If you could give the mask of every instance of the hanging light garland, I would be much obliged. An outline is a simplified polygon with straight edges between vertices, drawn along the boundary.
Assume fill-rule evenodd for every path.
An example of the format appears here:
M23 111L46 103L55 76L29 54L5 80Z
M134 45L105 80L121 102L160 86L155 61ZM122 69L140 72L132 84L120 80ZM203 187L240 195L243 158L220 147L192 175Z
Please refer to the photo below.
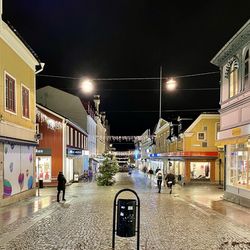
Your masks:
M47 124L47 128L53 130L58 130L62 129L62 123L58 121L56 121L50 118L39 110L37 108L36 111L36 117L38 122L45 123Z

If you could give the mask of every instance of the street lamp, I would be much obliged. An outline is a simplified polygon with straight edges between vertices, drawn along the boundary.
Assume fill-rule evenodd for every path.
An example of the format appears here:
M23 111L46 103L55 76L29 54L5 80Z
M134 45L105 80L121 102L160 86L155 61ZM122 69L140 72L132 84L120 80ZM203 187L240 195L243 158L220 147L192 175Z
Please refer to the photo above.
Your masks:
M171 79L167 81L166 86L167 90L171 91L175 90L177 85L176 81L172 78Z
M82 87L81 85L82 90L86 93L91 93L93 90L94 89L93 84L89 79L85 79L82 83Z
M162 65L160 68L160 88L159 103L159 119L161 118L162 100ZM172 78L170 78L166 83L166 89L170 91L171 91L175 90L177 85L176 81Z

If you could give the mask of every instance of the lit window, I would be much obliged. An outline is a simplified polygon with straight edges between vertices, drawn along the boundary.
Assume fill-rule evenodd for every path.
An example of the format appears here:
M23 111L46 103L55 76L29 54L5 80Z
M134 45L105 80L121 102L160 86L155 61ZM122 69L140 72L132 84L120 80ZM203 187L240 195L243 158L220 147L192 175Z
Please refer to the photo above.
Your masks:
M206 133L204 132L198 132L197 135L197 139L198 141L202 141L206 140Z
M70 145L73 146L73 128L70 128Z
M238 93L238 63L237 61L233 61L230 66L229 73L229 98L233 97L234 96Z
M10 75L6 73L5 76L5 106L6 110L10 111L11 112L16 113L16 96L15 83L15 79L10 76Z
M244 81L243 90L246 89L247 85L248 87L249 75L249 51L248 49L245 55L244 62Z
M29 109L29 91L30 93L29 89L22 85L22 113L23 117L28 118L30 118Z
M70 143L70 131L69 133L70 129L69 131L69 126L67 126L67 139L66 144L69 145L70 145L69 141Z
M75 136L74 147L77 147L77 141L78 135L77 137L78 133L75 129L74 132Z

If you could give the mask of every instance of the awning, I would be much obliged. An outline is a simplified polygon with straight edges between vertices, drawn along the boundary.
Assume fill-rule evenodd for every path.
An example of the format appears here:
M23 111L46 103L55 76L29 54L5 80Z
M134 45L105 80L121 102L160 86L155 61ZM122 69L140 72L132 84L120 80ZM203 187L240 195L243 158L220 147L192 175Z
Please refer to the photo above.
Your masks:
M236 137L227 139L219 140L216 142L215 141L215 146L220 147L225 146L223 145L238 144L243 144L247 142L249 138L248 135L246 136L240 137Z
M38 144L38 142L34 141L30 141L17 139L13 138L5 137L0 136L0 142L2 142L8 144L26 145L29 146L37 146Z

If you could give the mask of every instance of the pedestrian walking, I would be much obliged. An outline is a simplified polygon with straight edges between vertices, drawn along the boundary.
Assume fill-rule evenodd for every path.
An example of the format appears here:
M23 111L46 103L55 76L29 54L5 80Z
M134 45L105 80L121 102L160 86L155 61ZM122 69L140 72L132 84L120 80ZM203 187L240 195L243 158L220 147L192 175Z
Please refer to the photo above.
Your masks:
M66 201L65 196L65 185L67 181L66 180L62 172L59 172L57 180L58 181L57 190L58 190L57 197L57 202L61 201L60 200L60 193L62 190L63 194L62 199L64 201Z
M161 170L159 170L156 174L157 183L158 189L158 193L162 192L161 191L161 188L162 184L163 174Z
M150 182L152 180L153 172L154 171L150 168L148 172L148 175L150 179Z
M89 182L92 182L93 177L93 173L92 169L89 169L88 172L88 178Z
M175 175L170 172L171 173L168 173L165 179L166 181L167 186L170 190L170 195L172 192L172 186L175 185L175 181L176 183L175 179Z

